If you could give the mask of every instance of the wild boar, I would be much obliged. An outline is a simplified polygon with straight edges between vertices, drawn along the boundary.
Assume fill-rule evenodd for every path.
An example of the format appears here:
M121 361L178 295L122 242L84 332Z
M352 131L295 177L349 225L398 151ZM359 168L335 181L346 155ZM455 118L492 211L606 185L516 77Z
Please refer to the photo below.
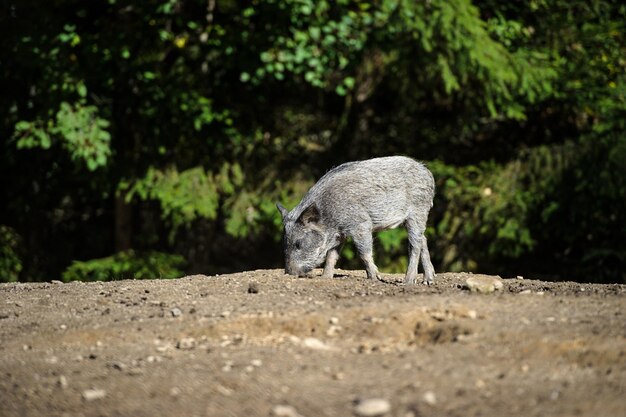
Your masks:
M405 225L409 239L409 263L404 282L408 284L415 284L420 258L424 271L423 283L432 284L435 276L424 234L429 212L433 204L435 185L432 173L421 163L405 156L392 156L345 163L330 170L309 190L301 201L293 210L289 211L277 202L277 207L281 214L284 227L285 272L292 275L303 275L325 262L322 278L332 278L334 268L339 256L339 250L346 238L351 238L365 266L368 279L381 279L373 258L373 232Z

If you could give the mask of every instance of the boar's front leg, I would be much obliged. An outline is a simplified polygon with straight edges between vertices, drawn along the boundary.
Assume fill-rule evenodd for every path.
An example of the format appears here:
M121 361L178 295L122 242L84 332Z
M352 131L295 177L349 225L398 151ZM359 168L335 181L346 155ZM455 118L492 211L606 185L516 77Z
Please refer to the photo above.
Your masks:
M339 248L334 248L329 250L326 256L325 266L322 275L322 279L328 279L333 278L333 274L334 268L339 257Z
M364 223L352 236L355 246L360 257L365 265L368 279L381 279L377 268L374 262L373 253L373 244L372 229L371 225Z

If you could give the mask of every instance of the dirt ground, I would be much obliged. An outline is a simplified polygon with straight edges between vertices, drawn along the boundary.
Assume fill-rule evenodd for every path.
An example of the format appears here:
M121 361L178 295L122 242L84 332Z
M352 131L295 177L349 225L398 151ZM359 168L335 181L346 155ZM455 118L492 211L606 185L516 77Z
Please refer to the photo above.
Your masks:
M387 282L369 282L362 271L338 271L333 280L289 277L278 270L263 270L218 276L196 275L174 280L121 281L102 283L17 283L0 285L0 416L323 416L380 415L410 417L453 416L626 416L626 286L551 282L515 278L503 280L503 289L490 294L473 293L463 287L470 274L439 273L434 286L403 286L401 275L384 275Z

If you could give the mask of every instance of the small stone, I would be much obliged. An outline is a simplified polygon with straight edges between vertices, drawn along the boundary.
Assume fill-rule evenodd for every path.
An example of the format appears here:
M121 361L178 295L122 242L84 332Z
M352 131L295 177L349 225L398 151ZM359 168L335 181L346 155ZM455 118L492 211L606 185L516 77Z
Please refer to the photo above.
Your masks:
M49 364L57 364L59 361L58 357L54 356L50 356L45 359L45 362Z
M517 276L516 279L520 280L524 280L524 277L522 276Z
M255 367L261 367L263 363L260 359L255 359L251 361L251 365Z
M273 407L271 411L271 415L277 417L303 417L293 406L287 405L277 405Z
M58 327L62 330L66 330L67 329L67 325L63 324L62 324Z
M467 311L467 317L471 319L476 319L478 318L478 314L476 310L471 310Z
M338 372L334 374L333 373L332 377L334 380L338 380L338 381L346 379L345 378L345 374L341 372Z
M106 397L106 391L101 389L89 389L82 392L82 396L84 400L88 401L92 401L104 398Z
M107 365L109 368L121 371L123 371L127 368L126 365L120 362L109 362Z
M231 312L229 311L224 311L219 315L223 318L228 318L230 316Z
M180 395L181 391L180 388L176 387L172 387L170 390L170 394L172 397L176 397L176 396Z
M305 347L312 349L319 350L332 350L332 347L328 345L322 341L316 338L308 337L310 338L305 338L302 343Z
M330 337L332 337L338 334L341 330L342 329L341 326L333 325L331 325L326 332L326 335Z
M230 372L232 369L234 365L234 362L232 361L226 361L223 367L222 366L222 371L225 372Z
M63 389L66 389L68 386L68 382L67 378L63 375L60 375L57 382L59 387Z
M184 350L188 350L193 349L195 348L197 343L195 338L191 337L187 337L180 339L177 343L176 347L179 349Z
M234 392L235 391L222 385L217 385L216 389L221 395L226 396L231 396Z
M391 411L391 406L388 400L376 398L372 398L359 401L354 409L354 413L359 416L364 417L370 417L381 416Z
M182 315L182 311L179 308L175 307L176 308L172 308L170 312L173 317L178 317Z
M436 394L432 391L428 391L424 393L423 397L422 397L424 402L430 405L435 405L437 401Z
M479 293L486 294L492 293L496 291L502 290L503 284L501 279L487 276L472 276L465 281L465 287L471 291Z
M329 323L332 325L337 325L339 323L339 319L336 317L332 317L329 319Z

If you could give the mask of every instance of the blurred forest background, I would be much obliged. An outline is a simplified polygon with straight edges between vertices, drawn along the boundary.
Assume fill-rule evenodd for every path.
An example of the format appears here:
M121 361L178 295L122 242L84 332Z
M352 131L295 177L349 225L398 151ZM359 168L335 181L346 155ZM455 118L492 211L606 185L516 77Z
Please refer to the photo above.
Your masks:
M282 266L281 225L275 201L292 208L319 176L342 162L392 154L405 154L426 162L435 175L438 189L427 232L436 271L477 271L511 276L626 283L626 5L621 1L596 0L372 1L350 0L169 0L147 1L101 0L6 0L0 7L0 281L74 280L173 277L192 272L213 273ZM402 271L406 264L406 233L399 229L378 234L374 253L382 271ZM362 268L349 246L338 266Z

